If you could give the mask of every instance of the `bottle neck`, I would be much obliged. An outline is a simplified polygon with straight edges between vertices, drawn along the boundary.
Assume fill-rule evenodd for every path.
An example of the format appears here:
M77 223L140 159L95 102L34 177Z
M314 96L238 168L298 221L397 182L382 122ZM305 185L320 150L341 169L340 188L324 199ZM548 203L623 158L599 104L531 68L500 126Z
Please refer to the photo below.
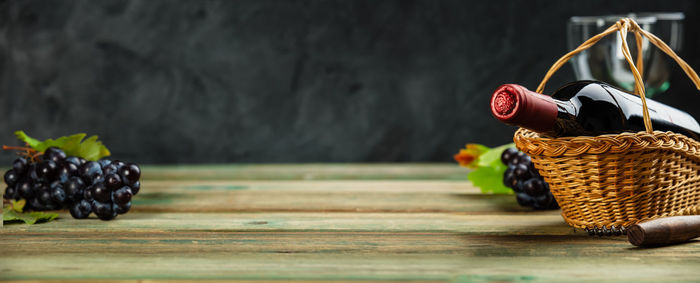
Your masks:
M529 129L538 132L551 132L555 127L557 117L559 110L558 103L551 97L531 91L524 87L516 84L506 84L499 87L494 93L491 99L491 110L494 117L508 124L514 125Z

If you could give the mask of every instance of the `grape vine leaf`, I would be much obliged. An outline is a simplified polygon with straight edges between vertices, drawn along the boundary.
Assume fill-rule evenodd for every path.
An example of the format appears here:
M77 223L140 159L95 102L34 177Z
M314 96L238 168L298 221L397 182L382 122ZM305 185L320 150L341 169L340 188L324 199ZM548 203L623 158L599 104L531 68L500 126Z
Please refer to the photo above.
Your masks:
M110 155L109 150L99 141L97 136L92 136L85 139L86 134L82 133L60 137L54 140L52 139L48 139L41 141L30 137L22 131L16 131L15 133L16 137L27 144L27 145L40 152L44 151L50 147L56 147L61 149L69 156L76 156L84 158L91 161L95 161Z
M479 167L469 173L467 177L475 186L479 187L482 193L503 194L512 194L513 192L510 188L506 187L503 183L503 175L508 166L503 165L498 166Z
M482 153L475 162L477 166L476 169L470 172L467 177L474 185L480 188L482 193L503 194L513 194L512 190L503 184L503 176L507 168L507 166L501 162L501 155L505 149L514 147L514 143L510 143L490 149Z
M18 201L13 200L10 204L3 206L3 224L7 223L19 222L23 222L30 225L39 222L47 222L56 219L59 215L55 213L37 212L23 212L23 208L27 202L23 199Z

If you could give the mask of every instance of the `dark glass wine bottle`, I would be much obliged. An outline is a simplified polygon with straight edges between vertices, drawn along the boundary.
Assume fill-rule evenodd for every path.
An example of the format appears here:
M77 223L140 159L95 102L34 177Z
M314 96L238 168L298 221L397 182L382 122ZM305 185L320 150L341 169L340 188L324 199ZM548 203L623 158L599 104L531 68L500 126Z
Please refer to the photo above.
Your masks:
M531 91L522 86L514 84L507 84L500 87L494 92L491 101L491 111L496 118L506 123L526 128L550 137L575 136L592 136L604 134L614 134L624 132L635 132L644 131L643 111L641 99L637 95L626 92L604 83L593 81L578 81L566 85L557 90L551 97ZM653 130L670 131L683 134L700 141L700 126L696 120L687 113L652 100L646 99Z

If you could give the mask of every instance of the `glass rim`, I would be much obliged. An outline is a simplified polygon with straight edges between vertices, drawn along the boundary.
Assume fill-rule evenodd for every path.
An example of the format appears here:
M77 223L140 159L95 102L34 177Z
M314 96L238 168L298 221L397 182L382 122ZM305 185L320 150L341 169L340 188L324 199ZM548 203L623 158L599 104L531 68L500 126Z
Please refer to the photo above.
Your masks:
M622 18L629 17L641 24L649 24L654 23L657 21L677 21L682 20L686 17L683 12L644 12L642 13L637 13L619 14L595 16L574 16L569 19L569 22L573 24L587 24L603 22L612 24Z

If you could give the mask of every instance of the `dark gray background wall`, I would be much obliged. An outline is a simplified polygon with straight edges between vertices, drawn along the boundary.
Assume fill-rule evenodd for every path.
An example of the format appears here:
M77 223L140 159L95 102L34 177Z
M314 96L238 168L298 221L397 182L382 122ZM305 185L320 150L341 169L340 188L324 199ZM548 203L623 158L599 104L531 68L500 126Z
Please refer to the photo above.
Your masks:
M514 128L497 123L487 111L490 92L501 83L514 82L534 88L550 64L566 52L565 23L570 16L649 11L681 11L686 12L684 58L693 66L700 68L700 5L692 1L431 1L352 1L278 1L256 0L220 1L0 1L0 143L16 144L11 132L20 128L39 139L80 132L99 135L117 158L147 163L430 161L447 161L465 143L473 141L495 146L510 141ZM700 95L676 67L669 92L658 99L700 116ZM553 87L574 79L568 65L549 85ZM6 165L13 155L5 152L0 159Z

